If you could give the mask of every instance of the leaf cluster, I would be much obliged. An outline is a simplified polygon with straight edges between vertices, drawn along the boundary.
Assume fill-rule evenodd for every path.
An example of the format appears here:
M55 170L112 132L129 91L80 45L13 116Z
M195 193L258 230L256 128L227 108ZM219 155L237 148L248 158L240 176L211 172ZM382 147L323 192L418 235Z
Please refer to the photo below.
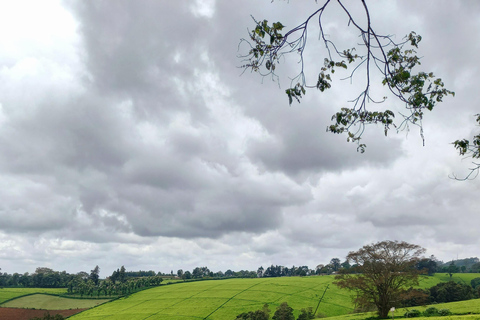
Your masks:
M476 134L471 141L467 139L462 139L454 141L453 144L461 156L465 156L474 159L480 159L480 134ZM468 179L472 177L477 177L480 167L480 163L473 161L474 166L470 169L470 173L464 178L458 180L463 180ZM480 126L480 114L476 114L476 121ZM457 179L456 177L453 178Z
M279 22L269 25L267 20L255 21L255 28L250 33L250 40L241 39L241 43L246 43L250 46L248 54L239 56L246 62L242 67L258 73L263 76L271 75L274 79L278 79L275 73L281 57L291 54L299 55L299 73L291 81L290 87L285 90L289 103L299 102L306 93L307 89L314 88L323 93L332 87L334 73L338 68L351 71L350 76L341 80L352 79L359 70L365 70L365 86L363 91L346 106L332 116L333 124L327 127L327 131L339 134L347 134L347 141L357 143L359 152L365 151L365 145L359 142L367 124L382 124L386 135L391 128L398 130L408 129L410 124L421 127L425 110L433 110L437 103L442 102L445 96L455 93L445 88L442 80L430 72L416 72L415 68L421 63L416 51L422 38L414 32L407 35L401 43L396 43L391 35L379 35L372 27L369 10L364 0L361 1L367 22L367 26L361 26L352 16L341 0L333 1L325 0L322 6L305 19L303 23L283 33L284 25ZM349 19L348 25L353 27L359 34L362 41L354 47L346 50L338 49L332 40L323 32L323 14L328 5L337 2ZM324 42L327 54L317 76L315 84L308 84L304 71L304 52L307 46L308 26L313 21L318 21L320 39ZM382 103L386 101L386 97L378 101L371 96L370 90L371 86L370 80L374 70L382 75L382 82L394 96L404 103L407 110L401 117L398 123L394 123L395 114L390 110L370 110L370 103ZM465 147L466 142L460 142L458 146ZM423 130L419 131L423 139ZM361 54L356 50L362 50Z

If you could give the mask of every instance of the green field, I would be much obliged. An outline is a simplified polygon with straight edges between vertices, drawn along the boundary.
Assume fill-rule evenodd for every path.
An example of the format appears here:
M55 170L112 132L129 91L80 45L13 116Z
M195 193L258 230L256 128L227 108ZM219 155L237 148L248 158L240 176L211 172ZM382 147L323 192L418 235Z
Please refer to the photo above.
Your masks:
M446 303L430 305L438 309L449 309L454 315L443 317L422 317L414 318L412 319L425 320L427 319L432 320L445 320L461 318L462 319L480 319L480 299L475 299L471 300ZM329 318L329 320L361 320L369 318L376 315L375 313L363 313L359 314L350 314ZM407 310L407 308L403 308L395 310L395 318L403 317L404 314ZM422 312L430 306L416 307L412 307L408 308L409 310L416 309Z
M297 316L301 308L311 307L315 309L326 287L330 285L320 306L319 312L328 316L345 314L353 311L353 306L347 292L331 284L333 276L320 276L316 277L297 277L246 279L235 279L182 283L149 289L81 313L70 319L185 319L202 319L206 318L214 320L234 319L238 314L246 311L260 309L267 302L273 312L281 302L287 301Z
M0 290L0 304L4 303L4 302L18 297L37 293L41 293L58 294L58 295L67 293L67 288L4 288Z
M310 277L295 277L215 280L187 282L165 285L139 292L85 311L70 318L76 320L121 319L208 319L215 320L234 319L239 313L261 309L266 302L273 313L279 304L285 301L294 309L297 317L302 308L311 307L315 309L327 286L329 287L320 305L317 313L329 317L333 320L344 320L363 319L374 316L374 314L352 314L353 306L349 292L338 288L332 284L335 276L314 276ZM441 304L435 305L438 309L447 308L456 314L480 313L480 299L453 303L446 305ZM3 289L3 293L10 292L9 296L0 294L0 298L7 297L0 301L5 301L14 297L41 291L59 294L64 294L66 289ZM437 274L432 277L422 276L419 287L428 288L442 282L451 280L449 276L444 274ZM468 283L480 274L455 274L451 279L457 282ZM10 301L8 306L16 301L21 307L26 307L29 296L21 299ZM403 316L405 310L397 310L395 317ZM458 316L453 316L442 319L453 319ZM32 308L46 308L38 305ZM84 308L76 305L70 308ZM96 304L101 300L92 299ZM53 308L53 302L47 308ZM415 308L424 311L422 307Z
M242 312L260 309L265 303L269 304L272 313L281 302L287 301L294 310L296 317L302 308L311 307L315 309L325 289L329 285L327 292L317 312L327 317L345 315L345 319L360 319L370 317L374 314L356 315L351 314L353 307L349 293L345 290L341 290L332 284L334 276L317 276L313 277L293 277L249 279L232 279L217 281L205 281L176 284L149 289L75 315L70 319L175 319L209 319L214 320L233 319ZM427 288L450 279L443 274L438 274L433 277L422 276L419 287ZM467 283L480 274L456 274L451 280ZM403 315L404 311L398 310L397 315ZM467 300L464 308L470 308ZM463 313L456 310L450 309L456 313ZM474 308L470 312L476 312Z
M2 307L15 308L29 308L51 310L83 309L91 308L111 300L107 299L74 299L57 296L41 294L33 294L11 300L1 305Z
M480 273L461 273L453 274L451 280L449 275L444 273L438 273L433 276L441 282L456 281L454 282L463 283L469 285L472 279L480 277Z

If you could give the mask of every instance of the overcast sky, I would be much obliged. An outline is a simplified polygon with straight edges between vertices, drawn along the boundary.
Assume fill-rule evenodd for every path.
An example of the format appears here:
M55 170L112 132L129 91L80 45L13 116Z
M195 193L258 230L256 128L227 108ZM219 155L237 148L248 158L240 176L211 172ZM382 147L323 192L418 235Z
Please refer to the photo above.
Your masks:
M338 256L342 261L350 251L380 240L402 240L423 246L442 261L480 255L479 179L462 183L448 178L451 174L467 175L471 160L459 157L450 142L478 131L473 122L478 109L480 33L480 1L369 1L373 25L379 33L392 34L397 41L413 30L422 35L419 53L422 57L422 70L435 72L457 96L448 98L424 118L425 147L417 129L384 137L381 128L371 127L364 137L368 150L362 155L344 137L325 132L333 113L357 96L363 76L352 81L335 81L330 92L308 91L301 104L290 105L284 92L297 68L297 56L279 66L280 84L238 68L243 63L237 56L249 50L238 42L254 25L251 18L279 21L291 28L299 24L324 1L217 0L177 1L17 1L0 1L0 267L3 272L33 272L37 266L70 272L89 271L98 265L104 277L122 265L128 270L151 270L167 272L207 265L212 271L250 269L272 264L316 266ZM324 15L327 36L350 49L359 39L335 1ZM311 28L306 61L311 83L323 62L322 45L318 40L318 29ZM388 108L402 112L402 104L389 97ZM345 1L354 14L359 14L358 1ZM374 86L372 94L380 98L386 95L382 86Z

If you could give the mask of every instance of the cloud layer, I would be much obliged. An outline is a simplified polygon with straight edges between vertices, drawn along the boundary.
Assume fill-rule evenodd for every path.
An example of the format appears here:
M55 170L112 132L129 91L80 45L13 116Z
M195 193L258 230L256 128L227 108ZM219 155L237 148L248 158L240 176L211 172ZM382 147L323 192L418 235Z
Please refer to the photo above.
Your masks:
M371 3L372 16L379 29L400 36L415 30L424 37L421 49L424 68L435 71L456 94L455 99L446 99L425 121L426 147L414 127L410 133L385 138L378 127L366 133L367 153L360 154L341 137L324 132L332 114L356 94L356 84L336 83L330 93L309 92L301 104L289 106L283 91L288 82L283 78L279 84L250 73L241 74L238 43L253 24L249 15L294 26L319 4L249 1L241 4L224 1L167 2L149 1L119 1L22 3L9 9L17 19L1 19L3 31L8 23L13 34L2 32L0 56L0 209L0 267L7 272L30 272L40 265L75 272L100 265L106 275L123 264L129 269L151 269L164 272L207 264L212 270L250 269L269 264L318 265L376 240L397 239L418 243L442 259L479 254L476 234L478 181L458 182L448 178L449 173L467 173L468 161L461 162L449 142L474 133L476 55L479 5L441 1L434 4L406 2ZM330 11L328 30L334 35L348 23L338 9ZM312 29L313 53L306 60L313 69L318 67L314 53L322 45L313 43L317 35ZM26 4L44 15L26 16L21 6ZM286 64L285 75L294 72L295 64ZM346 35L338 41L348 41L350 36Z

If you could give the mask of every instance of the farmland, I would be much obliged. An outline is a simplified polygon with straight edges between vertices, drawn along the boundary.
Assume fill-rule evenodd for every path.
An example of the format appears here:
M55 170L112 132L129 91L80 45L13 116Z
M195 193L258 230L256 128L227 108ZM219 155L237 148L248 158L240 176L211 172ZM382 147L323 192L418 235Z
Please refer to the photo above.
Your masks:
M19 297L32 294L39 293L44 293L60 295L61 294L66 294L67 290L66 288L4 288L0 290L0 305L6 301Z
M68 318L73 320L120 319L207 319L215 320L233 319L242 312L261 309L266 302L272 313L279 304L285 301L294 309L297 317L302 308L311 307L315 310L321 298L325 294L318 308L318 314L337 320L366 319L374 314L352 314L353 308L349 293L332 285L334 276L314 276L312 277L293 277L213 280L174 283L145 290L99 306L93 306L106 301L94 299L69 299L45 295L30 295L35 292L43 292L53 294L65 294L65 289L0 289L0 298L4 301L23 295L29 296L12 300L0 306L5 307L16 307L49 309L92 308ZM480 313L479 299L453 303L435 305L438 309L447 308L456 314ZM419 287L428 288L442 282L450 280L449 275L438 274L432 277L422 276ZM454 274L452 281L467 283L480 274ZM405 310L399 309L394 316L403 316ZM422 311L424 307L414 307Z
M143 291L84 312L73 317L70 319L144 319L151 316L151 319L211 319L230 319L245 311L260 309L266 302L273 311L282 302L287 301L297 315L302 308L311 307L315 309L328 284L330 285L320 306L319 311L328 316L345 314L353 311L353 306L346 291L342 290L331 284L333 277L326 276L324 277L307 277L303 278L295 277L248 279L232 279L217 281L203 281L163 286Z
M91 308L100 304L110 301L109 299L74 299L51 295L39 294L33 294L35 295L30 295L11 300L1 305L2 307L15 308L27 308L34 309L55 310L78 309L84 309Z
M332 284L333 276L321 276L319 277L292 277L249 279L233 279L217 281L207 281L184 283L159 287L140 292L129 297L121 299L87 311L72 317L72 319L144 319L148 317L152 319L233 319L242 312L260 309L266 302L273 311L281 302L286 301L295 311L296 316L302 308L311 307L315 309L328 284L329 286L317 312L327 316L338 316L353 312L353 306L348 292L340 289ZM427 288L445 280L442 274L434 277L422 277L420 287ZM466 282L470 280L470 275L462 275L453 280Z

